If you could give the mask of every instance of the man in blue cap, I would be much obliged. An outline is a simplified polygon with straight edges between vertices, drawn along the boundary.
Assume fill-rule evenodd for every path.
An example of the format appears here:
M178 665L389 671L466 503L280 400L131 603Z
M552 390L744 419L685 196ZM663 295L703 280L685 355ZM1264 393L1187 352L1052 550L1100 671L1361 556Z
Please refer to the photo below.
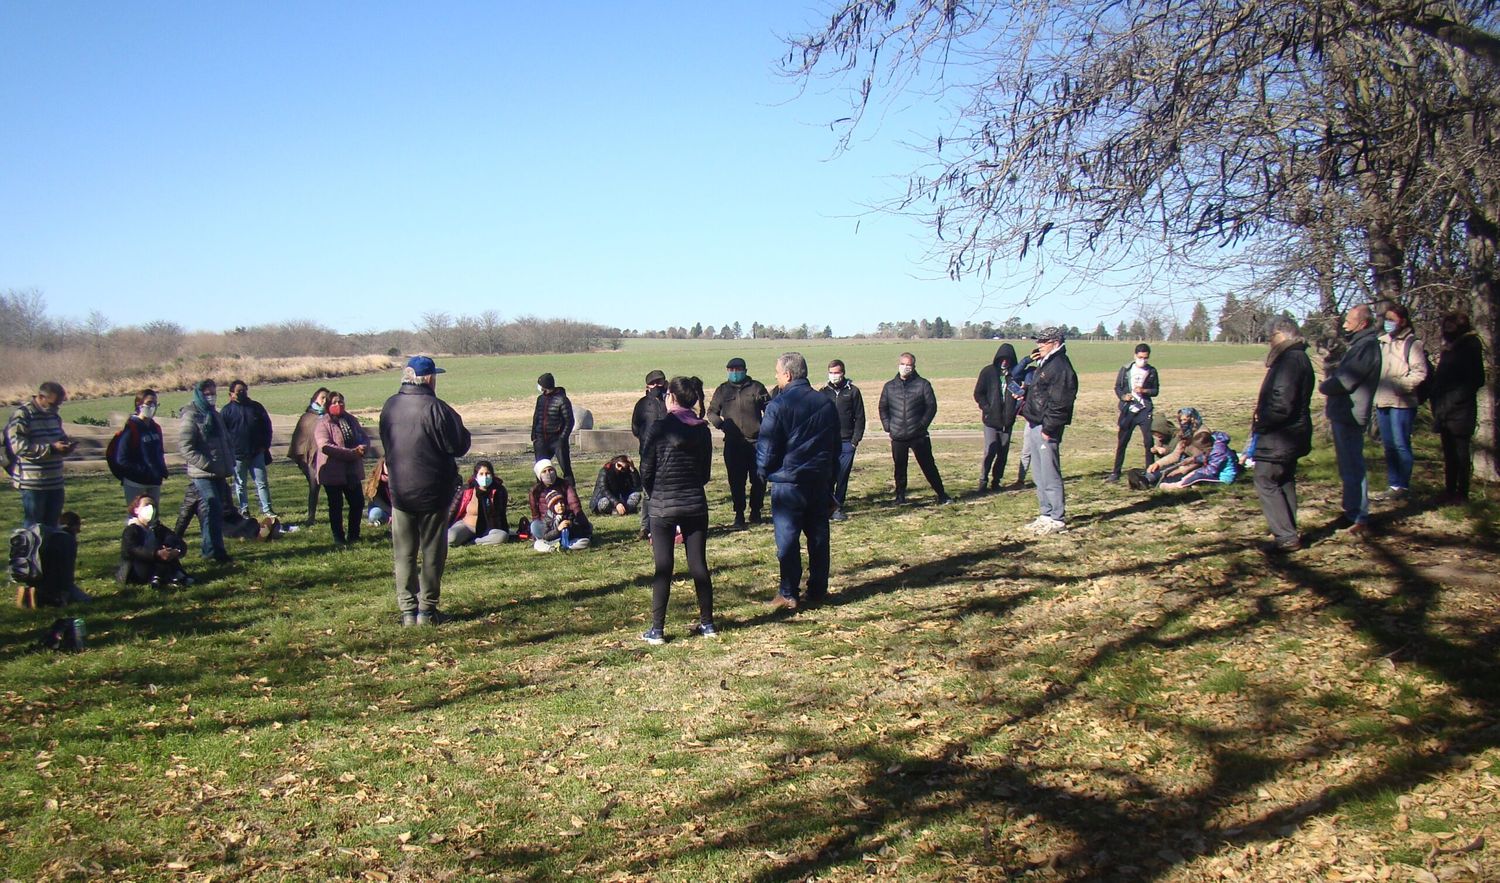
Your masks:
M412 357L403 372L400 389L384 403L379 420L379 433L385 454L393 512L391 518L396 593L403 626L434 625L441 621L438 610L441 580L446 561L448 516L460 475L455 460L468 452L472 439L457 411L435 395L436 375L444 372L427 356Z

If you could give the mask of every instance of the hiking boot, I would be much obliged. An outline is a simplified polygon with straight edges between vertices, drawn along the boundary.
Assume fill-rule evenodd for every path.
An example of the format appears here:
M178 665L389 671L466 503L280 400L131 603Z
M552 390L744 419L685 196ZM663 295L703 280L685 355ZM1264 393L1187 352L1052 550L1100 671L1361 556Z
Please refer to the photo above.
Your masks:
M712 622L698 623L690 629L690 633L695 636L706 638L718 638L718 632Z
M411 612L407 612L401 614L401 626L405 628L414 627L418 625L418 614Z
M429 611L419 611L416 615L416 624L419 626L435 626L449 622L453 618L436 610Z
M666 639L662 630L654 627L644 632L640 635L641 640L652 646L659 646L666 643Z
M778 593L768 604L773 610L778 609L784 609L790 611L795 611L799 606L796 598L783 595Z
M1289 540L1269 542L1263 546L1263 551L1268 554L1277 555L1283 555L1302 550L1303 546L1300 538L1293 538Z

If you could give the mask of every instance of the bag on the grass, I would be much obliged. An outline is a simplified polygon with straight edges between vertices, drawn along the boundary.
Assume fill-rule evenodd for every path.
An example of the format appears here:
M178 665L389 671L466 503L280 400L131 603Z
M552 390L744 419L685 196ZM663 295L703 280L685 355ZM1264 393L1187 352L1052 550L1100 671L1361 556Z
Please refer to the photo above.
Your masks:
M12 580L25 586L37 586L41 581L42 576L41 557L42 535L40 525L15 529L10 536L9 567L10 576Z
M85 646L85 627L84 620L80 618L63 618L55 621L42 635L41 642L43 648L60 651L82 651Z
M518 540L525 540L532 539L530 531L530 521L527 517L523 515L518 520L514 538Z

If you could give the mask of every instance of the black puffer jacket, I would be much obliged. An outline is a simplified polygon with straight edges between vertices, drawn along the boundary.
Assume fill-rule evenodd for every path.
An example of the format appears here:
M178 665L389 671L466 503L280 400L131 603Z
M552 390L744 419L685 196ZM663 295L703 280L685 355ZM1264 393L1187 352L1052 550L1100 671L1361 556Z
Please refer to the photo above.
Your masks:
M997 350L992 364L985 367L979 374L974 392L974 400L981 410L983 425L1007 433L1012 432L1019 402L1009 393L1007 387L1018 361L1013 345L1004 342Z
M590 502L590 511L597 512L601 502L607 502L610 507L626 502L629 496L642 490L642 481L639 471L633 467L624 471L612 469L607 465L598 471Z
M771 397L766 387L759 381L748 377L737 383L726 381L716 389L707 410L707 418L715 428L722 429L726 442L754 443L758 437L764 412Z
M1063 345L1038 365L1029 386L1022 414L1029 425L1041 425L1043 433L1050 439L1060 440L1065 427L1071 423L1078 387L1078 378Z
M1459 436L1473 435L1477 427L1477 394L1483 389L1486 377L1481 342L1476 332L1469 331L1442 348L1430 385L1432 410L1438 428Z
M1268 370L1261 387L1252 423L1252 431L1258 435L1254 459L1280 463L1292 463L1311 451L1312 425L1310 402L1315 384L1313 369L1306 352L1306 341L1296 339L1285 342L1268 355Z
M878 404L879 417L883 428L894 441L913 441L927 436L929 426L937 414L937 402L931 383L914 371L908 378L895 377L884 385Z
M643 443L646 433L650 426L667 414L667 410L664 402L665 388L657 391L645 393L635 404L632 415L632 432L638 442L638 446Z
M459 485L459 473L454 459L467 453L471 443L470 435L457 411L436 396L432 388L425 385L404 383L383 405L379 420L379 433L387 464L391 500L394 506L405 511L422 513L448 511Z
M531 434L533 442L540 438L551 440L571 436L574 426L574 419L572 406L563 387L558 387L536 398Z
M712 440L708 424L697 418L691 418L686 422L675 414L670 413L648 428L643 445L641 471L642 483L650 499L650 513L652 517L673 517L707 515L708 507L704 486L711 478ZM690 417L690 412L676 412Z

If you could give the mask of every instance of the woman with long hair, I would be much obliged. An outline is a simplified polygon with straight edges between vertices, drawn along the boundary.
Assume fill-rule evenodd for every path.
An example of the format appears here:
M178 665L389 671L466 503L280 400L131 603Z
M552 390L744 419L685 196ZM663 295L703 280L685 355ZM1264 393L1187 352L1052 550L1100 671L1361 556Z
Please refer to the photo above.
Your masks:
M327 413L317 421L314 434L316 445L313 461L313 471L328 497L329 520L335 543L340 546L354 543L359 539L364 507L362 488L364 477L363 460L370 441L358 420L347 412L343 395L335 391L328 394ZM348 505L347 532L344 523L344 503Z
M652 626L640 637L650 645L665 644L664 624L674 563L674 539L680 530L688 568L694 583L699 609L699 621L691 633L704 637L717 637L713 616L713 590L705 553L710 512L704 488L711 474L712 442L709 427L704 419L703 386L700 378L678 376L669 381L665 402L669 413L650 426L643 440L641 471L643 484L651 501L649 518L654 567L651 610Z

